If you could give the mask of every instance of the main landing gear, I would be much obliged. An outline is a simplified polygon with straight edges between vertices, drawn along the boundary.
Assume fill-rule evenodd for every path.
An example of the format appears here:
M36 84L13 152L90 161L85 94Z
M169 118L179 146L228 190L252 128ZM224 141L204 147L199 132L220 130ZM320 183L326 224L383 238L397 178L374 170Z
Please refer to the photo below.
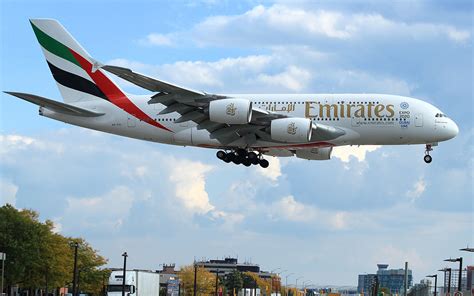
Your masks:
M221 150L216 153L217 158L222 160L227 163L233 162L235 164L242 164L247 167L254 165L259 165L263 168L267 168L269 166L269 162L263 158L261 154L257 154L254 152L250 152L244 149L239 149L227 153Z
M425 163L429 163L428 164L432 162L432 158L429 153L431 152L429 151L433 151L432 145L428 144L426 144L425 154L424 159Z

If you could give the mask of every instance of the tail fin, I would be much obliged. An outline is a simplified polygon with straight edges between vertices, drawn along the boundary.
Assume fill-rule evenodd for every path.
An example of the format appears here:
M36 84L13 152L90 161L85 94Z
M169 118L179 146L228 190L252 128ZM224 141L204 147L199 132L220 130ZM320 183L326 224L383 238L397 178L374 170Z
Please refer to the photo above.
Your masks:
M90 56L87 52L70 34L58 21L50 19L31 19L30 22L34 32L41 46L49 67L65 102L74 102L99 99L112 100L120 96L123 96L123 92L99 69L102 66Z

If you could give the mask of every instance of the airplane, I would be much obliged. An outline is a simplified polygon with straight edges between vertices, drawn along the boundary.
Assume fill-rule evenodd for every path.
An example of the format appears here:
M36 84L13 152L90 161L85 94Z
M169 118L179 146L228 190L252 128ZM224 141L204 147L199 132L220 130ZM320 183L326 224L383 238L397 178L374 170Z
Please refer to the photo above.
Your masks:
M265 169L270 164L263 156L292 157L313 160L329 160L333 147L348 145L400 145L425 144L424 162L431 163L432 159L430 153L439 142L454 138L460 132L455 122L433 105L418 99L396 95L374 94L211 94L182 87L138 73L130 69L111 65L105 65L93 59L86 51L58 21L51 19L31 19L30 22L56 83L63 98L62 102L27 93L11 92L6 93L38 105L40 115L77 126L127 137L166 144L217 149L216 157L227 163L242 164L246 166L259 165ZM151 95L132 95L125 92L111 80L112 74L148 91Z

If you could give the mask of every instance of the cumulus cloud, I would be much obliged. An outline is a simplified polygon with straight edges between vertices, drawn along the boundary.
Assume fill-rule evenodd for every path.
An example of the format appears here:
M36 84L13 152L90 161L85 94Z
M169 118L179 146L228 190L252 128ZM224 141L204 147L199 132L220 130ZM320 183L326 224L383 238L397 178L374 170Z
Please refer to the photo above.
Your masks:
M120 229L122 225L129 215L130 210L137 195L129 188L125 186L118 186L102 195L87 197L71 197L67 198L67 205L65 209L64 214L61 219L61 229L68 227L68 231L76 229L95 231L115 231Z
M9 204L15 206L16 202L16 197L19 187L10 181L2 178L0 178L0 206L2 206L6 204Z
M271 209L271 214L274 219L279 219L280 216L287 220L297 222L306 222L313 221L316 217L316 209L308 205L305 205L295 200L294 196L290 195L280 199L272 204Z
M281 168L281 163L279 158L275 157L265 157L267 158L265 159L269 161L269 167L265 169L260 167L259 165L257 168L257 172L261 175L269 179L274 182L276 182L278 178L282 175Z
M144 38L140 40L140 43L144 45L163 46L169 46L173 44L172 39L173 38L169 35L162 34L158 33L150 33Z
M391 20L377 13L354 13L314 9L292 7L280 4L275 4L269 7L258 5L240 15L222 16L213 16L196 25L192 31L198 43L202 44L227 45L245 45L249 46L253 43L261 44L263 42L277 44L305 43L323 38L339 40L357 39L369 37L373 38L380 37L425 39L444 38L456 42L465 42L471 37L469 30L459 29L451 25L417 22L410 23Z
M375 151L380 148L382 147L378 145L363 145L361 146L346 146L334 147L332 152L332 156L336 158L338 158L343 162L347 163L350 161L351 157L353 157L358 160L357 161L361 162L365 161L367 153Z
M416 181L413 185L413 187L412 189L407 191L406 194L406 196L410 198L413 202L414 201L420 197L425 191L426 187L426 183L423 177L422 177Z
M206 174L211 171L213 167L202 163L186 160L178 160L172 169L169 177L170 181L174 183L175 189L175 195L178 201L188 210L193 213L201 214L205 214L216 208L212 205L209 200L209 196L205 188L206 183L205 178Z

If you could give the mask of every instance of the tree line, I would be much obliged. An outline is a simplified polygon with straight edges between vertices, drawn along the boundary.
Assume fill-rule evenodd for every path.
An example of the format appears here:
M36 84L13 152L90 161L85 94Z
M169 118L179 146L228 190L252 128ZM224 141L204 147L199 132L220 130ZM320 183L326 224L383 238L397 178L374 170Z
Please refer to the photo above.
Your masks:
M92 295L99 295L103 289L103 285L107 283L110 272L101 267L107 263L106 259L98 254L96 250L82 238L67 237L55 232L53 222L49 220L41 223L38 212L26 209L19 210L8 204L0 208L0 252L6 253L4 292L8 293L12 287L16 287L20 290L29 290L30 294L36 290L50 291L64 287L72 287L74 257L74 244L79 243L77 264L78 276L77 280L79 289Z

